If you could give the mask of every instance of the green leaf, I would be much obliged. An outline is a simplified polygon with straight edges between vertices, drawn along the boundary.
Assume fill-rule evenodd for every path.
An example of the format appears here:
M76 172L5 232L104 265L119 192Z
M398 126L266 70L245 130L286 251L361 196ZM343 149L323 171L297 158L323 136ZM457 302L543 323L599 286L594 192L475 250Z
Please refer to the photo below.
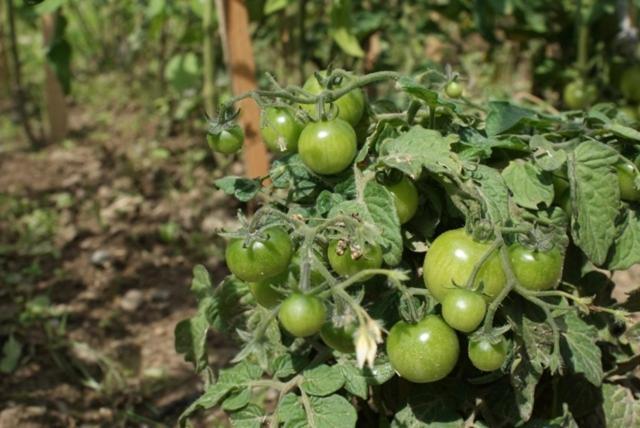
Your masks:
M297 202L306 199L315 194L320 185L319 179L314 176L304 164L298 154L293 154L277 159L273 162L269 173L274 187L285 189L290 189L289 198L293 201Z
M341 49L346 53L352 56L360 58L364 56L364 52L361 47L357 39L353 33L352 16L352 8L350 0L332 0L332 4L330 14L331 21L330 30L330 34Z
M508 187L512 194L514 201L519 205L526 208L537 209L539 204L550 206L553 201L554 195L553 183L542 175L542 171L532 164L521 160L514 160L502 171L502 175Z
M615 123L608 123L604 128L619 136L631 140L640 141L640 132L630 127Z
M640 426L640 402L631 390L619 385L609 384L604 384L602 388L603 403L602 407L607 427L635 427Z
M582 373L589 382L595 386L600 386L604 375L601 358L602 358L600 349L595 342L598 332L596 328L586 323L574 312L570 312L564 318L566 327L562 333L561 348L561 352L567 366L573 373Z
M418 83L411 77L403 76L398 80L397 84L401 90L429 105L434 107L439 105L448 107L455 110L455 104L441 100L440 100L438 92L429 89Z
M264 4L264 13L265 15L269 15L283 9L287 7L288 3L288 0L267 0Z
M199 312L196 316L180 321L176 326L174 331L175 343L175 349L177 353L184 354L185 360L194 364L196 372L199 372L206 368L208 363L206 345L206 340L209 324L204 313Z
M534 135L530 141L530 148L534 151L533 155L536 165L545 171L554 171L560 169L567 160L567 155L565 151L556 149L553 144L544 137L540 135Z
M212 295L213 289L208 271L203 265L197 265L192 269L193 277L190 290L194 293L197 299L201 300Z
M396 210L388 208L394 206L393 195L383 186L371 181L366 184L364 191L364 201L366 206L366 210L374 224L376 225L379 233L379 243L383 249L383 256L384 260L388 265L393 266L397 265L401 261L403 246L399 221Z
M414 126L407 132L393 139L386 140L381 146L381 156L378 161L389 167L398 169L414 179L418 178L424 168L434 173L440 173L459 174L462 168L460 163L455 154L451 153L451 144L457 141L458 137L454 135L443 137L438 131L426 129L419 126Z
M263 426L265 419L265 415L263 409L259 406L255 404L251 404L238 411L230 414L232 426L238 428L260 428Z
M366 366L362 369L365 379L369 385L382 385L390 379L395 375L395 371L391 364L386 356L380 355L376 360L372 369Z
M521 428L579 428L579 426L570 412L565 403L563 406L563 415L550 420L548 419L539 419L531 420Z
M348 360L337 365L345 380L344 386L346 390L352 394L365 400L368 398L368 387L367 380L361 370Z
M282 399L279 404L277 410L276 410L279 422L284 423L285 427L293 426L300 421L306 422L306 416L304 410L304 408L299 396L293 393L287 393Z
M577 146L573 153L569 163L569 178L571 183L574 212L577 208L577 216L572 217L571 233L575 242L589 258L593 263L599 266L605 262L610 247L616 235L615 221L618 214L619 198L619 186L617 176L612 166L620 159L618 153L610 147L596 141L586 141Z
M520 123L524 118L535 118L536 116L535 112L524 108L513 105L505 101L494 101L489 103L489 111L486 120L485 130L488 136L494 136L510 130Z
M202 409L204 410L209 409L215 406L226 396L233 386L228 384L215 383L217 384L210 385L203 395L202 395L186 409L182 413L179 418L179 423L181 427L185 426L187 418L196 411Z
M236 411L244 407L249 403L251 396L251 388L245 388L237 391L232 392L222 403L222 408L226 411Z
M4 344L2 350L2 359L0 359L0 372L8 374L13 372L17 368L22 352L22 344L17 340L15 338L12 333Z
M324 364L302 372L304 379L301 385L302 390L311 395L320 396L327 396L340 389L345 384L345 379L339 367L335 366L329 366Z
M307 359L299 355L294 355L287 353L276 358L273 363L271 370L276 378L281 379L289 377L299 372L304 367L308 364Z
M332 395L327 397L310 397L310 401L311 413L306 415L307 419L302 427L314 426L317 428L354 428L357 420L357 414L355 409L344 397L337 395Z
M542 374L542 370L533 366L530 362L527 354L520 354L515 357L511 367L510 379L514 394L516 403L521 417L524 421L528 420L532 415L535 398L535 390Z
M457 413L454 401L447 395L431 384L427 389L422 392L415 392L411 394L405 406L396 413L391 424L391 428L417 427L442 428L459 428L463 426L464 422L463 418Z
M504 224L510 219L509 204L509 191L504 179L497 170L484 165L477 165L477 169L471 172L472 179L476 182L481 201L487 212L494 223Z
M610 259L608 263L608 269L613 270L624 270L628 269L635 264L640 263L640 219L636 211L628 210L626 216L622 231L616 239L614 244L611 249Z
M240 201L246 202L254 198L261 189L261 180L257 179L251 179L234 176L228 176L214 181L214 183L218 188L222 190L227 194L233 196Z

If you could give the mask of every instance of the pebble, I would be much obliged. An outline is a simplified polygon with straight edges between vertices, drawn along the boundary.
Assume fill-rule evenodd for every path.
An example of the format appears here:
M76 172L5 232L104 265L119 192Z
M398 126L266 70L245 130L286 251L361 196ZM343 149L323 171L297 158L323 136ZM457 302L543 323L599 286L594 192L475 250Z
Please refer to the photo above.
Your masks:
M144 296L142 291L135 289L131 289L125 293L120 304L121 308L125 311L129 312L133 312L137 310L142 304L144 300Z

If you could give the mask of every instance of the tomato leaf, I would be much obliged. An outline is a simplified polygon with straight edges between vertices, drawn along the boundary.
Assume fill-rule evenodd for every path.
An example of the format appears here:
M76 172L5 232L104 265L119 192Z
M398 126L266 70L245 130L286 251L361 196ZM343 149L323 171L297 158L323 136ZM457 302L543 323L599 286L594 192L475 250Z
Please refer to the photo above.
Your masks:
M534 161L538 167L545 171L554 171L559 169L567 160L567 153L563 150L556 149L552 143L547 140L544 136L538 135L534 135L530 141L530 147L533 151Z
M7 374L13 372L17 368L22 352L22 344L17 340L15 338L12 333L4 344L2 348L2 357L0 360L0 372Z
M606 422L604 426L611 427L629 427L640 426L640 401L634 395L632 391L620 385L608 384L604 384L602 392L603 400L602 408Z
M331 19L330 34L341 49L346 53L352 56L360 58L364 56L364 52L361 47L357 39L353 33L352 16L352 8L350 0L332 0L332 4L330 14Z
M610 247L616 235L615 221L618 214L620 196L617 176L613 169L613 165L618 161L619 157L618 153L610 147L596 141L585 141L576 147L570 158L569 167L569 176L572 192L572 199L577 215L572 218L571 232L575 242L589 258L593 263L599 266L605 262Z
M554 195L554 190L551 180L544 176L538 168L532 164L521 160L512 161L502 172L502 176L512 194L514 202L519 205L526 208L537 209L539 204L550 206L553 201Z
M384 251L383 256L384 260L388 265L393 266L397 265L401 259L403 246L399 220L395 209L388 209L395 206L392 195L385 187L371 181L366 184L364 191L364 201L369 215L377 227L379 232L379 236L378 240Z
M461 170L461 165L456 155L451 152L451 145L459 140L456 135L443 136L437 131L415 126L406 133L402 134L396 138L385 141L381 146L381 156L378 161L387 166L398 169L414 179L418 178L422 172L423 168L435 173L459 174Z
M361 369L357 368L351 361L345 361L337 365L338 368L341 372L345 380L344 388L352 394L365 400L368 398L368 386L367 381Z
M232 392L222 403L222 408L226 411L236 411L244 407L249 403L251 396L251 389L247 387L247 388L240 389Z
M313 423L306 424L301 426L314 426L318 428L354 428L357 420L357 414L355 409L344 397L337 395L332 395L327 397L310 397L311 414L307 414L307 422L313 421Z
M397 84L401 90L415 98L422 101L426 104L433 107L440 105L441 106L445 106L455 111L456 108L455 104L440 99L438 92L427 88L423 85L416 82L413 78L404 76L398 80Z
M531 417L533 410L535 398L535 390L542 374L542 370L533 366L530 361L528 355L521 353L515 357L511 367L510 379L517 406L521 417L523 421L527 421Z
M596 328L586 323L574 312L570 312L564 318L566 327L562 333L561 348L562 355L568 368L575 373L582 373L589 382L596 386L600 386L604 375L602 365L600 348L595 343L598 333Z
M495 223L504 224L510 219L509 206L509 192L505 181L498 171L484 165L477 165L477 168L471 172L471 176L477 185L477 189L481 202L489 216Z
M567 405L565 403L563 406L563 415L557 417L553 419L537 419L533 420L522 426L522 428L579 428L579 426L576 422L573 416L569 410Z
M636 141L640 141L640 132L630 127L615 123L610 123L605 126L605 128L613 133L617 136Z
M218 188L222 190L227 194L233 196L240 201L246 202L254 198L261 189L261 181L258 179L249 179L242 177L232 176L228 176L217 180L214 183Z
M310 172L297 154L292 154L275 160L272 165L269 174L272 180L273 186L277 188L290 189L289 197L293 201L297 202L308 198L314 194L318 189L320 185L319 179Z
M338 366L329 366L323 364L308 370L304 370L302 374L304 379L301 385L302 390L311 395L320 396L324 396L329 395L338 390L344 385L345 379L341 371Z
M234 428L261 428L264 422L265 416L263 409L259 406L255 404L250 404L239 411L230 413L230 415L232 422Z
M278 357L274 360L270 370L274 375L276 377L282 379L293 375L299 372L302 368L308 364L307 359L302 356L295 354L286 353Z
M299 396L293 393L287 393L281 400L277 409L276 410L279 422L284 423L285 427L295 426L296 423L306 423L306 417L303 405L300 400Z
M628 269L635 264L640 263L640 219L636 211L627 210L625 221L620 234L615 240L615 244L611 250L610 259L608 263L608 269L613 270L624 270Z
M463 418L457 413L454 401L439 388L431 386L423 388L411 394L405 406L400 409L395 415L391 425L392 428L410 427L428 427L451 428L457 428L463 426Z
M489 112L486 119L485 129L488 136L494 136L510 130L520 123L524 118L535 118L536 116L535 112L521 107L516 106L505 101L495 101L489 103Z

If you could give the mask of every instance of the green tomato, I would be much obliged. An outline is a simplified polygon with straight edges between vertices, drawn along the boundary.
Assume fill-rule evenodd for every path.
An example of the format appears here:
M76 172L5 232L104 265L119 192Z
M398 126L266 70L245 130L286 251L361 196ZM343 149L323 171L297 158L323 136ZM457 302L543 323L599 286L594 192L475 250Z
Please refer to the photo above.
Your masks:
M296 292L287 297L281 305L278 314L280 322L284 329L296 337L307 337L315 334L320 331L325 322L326 316L326 310L322 300L315 296L303 294Z
M440 302L457 286L464 286L469 278L475 265L490 248L490 244L476 241L461 228L447 231L436 238L427 252L424 263L424 281L433 296ZM482 282L484 286L483 293L488 296L489 301L494 299L506 285L506 278L503 270L498 252L494 252L485 262L480 269L475 279L474 286L478 285Z
M225 254L227 265L232 273L240 279L249 282L258 282L273 277L287 270L292 254L292 243L288 234L282 228L274 227L264 231L265 238L256 240L250 245L245 245L244 239L232 239L227 246Z
M634 166L631 162L624 161L617 164L616 168L619 181L620 192L620 196L622 200L633 202L636 201L640 201L640 189L636 188L634 182L636 175L636 170Z
M621 92L625 98L631 101L636 102L640 102L640 65L636 65L626 69L623 73L620 79L619 87Z
M244 138L244 133L241 127L237 125L231 127L222 131L218 134L208 134L206 139L211 150L225 154L233 154L240 150L243 144Z
M363 115L365 103L364 94L362 90L358 88L353 90L339 98L333 103L337 109L337 117L347 122L352 126L356 126ZM313 95L321 93L323 89L314 74L307 79L302 89ZM301 108L305 110L312 118L316 118L317 113L315 104L302 104ZM346 78L339 87L349 83L350 79ZM325 103L325 111L329 111L330 105ZM326 72L322 70L321 75L326 77ZM336 90L336 87L331 88Z
M330 266L335 272L342 276L347 277L352 276L365 269L376 269L382 266L382 249L377 245L366 244L364 249L358 254L354 254L349 245L344 244L344 241L334 240L329 243L327 253ZM363 278L364 281L369 278Z
M509 250L510 259L514 273L517 279L522 286L528 289L537 291L555 288L558 284L562 275L563 264L564 260L563 256L559 249L555 248L547 252L543 252L532 250L518 244L514 244Z
M401 180L396 183L384 186L392 193L397 213L401 224L404 224L411 220L416 213L418 206L418 192L412 181L404 175Z
M563 94L563 99L566 106L572 110L583 109L589 106L596 100L598 95L596 87L590 84L586 84L580 80L576 80L565 86Z
M468 348L468 356L474 366L481 371L489 372L497 370L501 368L506 358L508 351L508 343L503 336L498 343L494 344L486 340L474 341L469 341Z
M357 149L356 135L352 127L346 122L340 119L335 119L329 121L310 123L303 130L299 139L298 150L303 163L312 171L318 174L327 175L337 174L343 171L351 164L355 157Z
M485 299L479 294L473 291L465 289L456 289L449 292L442 303L442 316L449 326L457 330L465 333L469 333L477 329L482 322L486 314L487 306Z
M292 114L287 109L281 108L269 107L263 111L261 122L261 134L266 145L272 152L279 153L293 153L297 151L298 141L299 136L302 130L302 126Z
M273 288L273 285L281 286L286 285L288 277L288 272L284 272L272 278L271 278L258 282L254 282L248 283L249 288L257 303L266 308L272 308L279 304L284 298L283 294Z
M295 278L299 281L301 272L301 257L299 253L295 253L292 259L290 268ZM316 286L322 284L325 280L322 274L315 269L311 269L310 274L310 282L312 286ZM318 259L322 260L321 255L318 255Z
M326 345L342 353L355 353L354 336L356 326L352 324L344 327L337 327L331 322L326 322L320 331L320 336Z
M459 343L456 333L437 315L428 315L416 324L409 324L401 320L393 326L388 335L386 347L391 364L400 376L412 382L419 383L433 382L444 378L452 371L457 362L459 354Z
M449 98L458 98L462 96L463 90L463 86L459 83L455 81L450 81L445 87L445 92Z

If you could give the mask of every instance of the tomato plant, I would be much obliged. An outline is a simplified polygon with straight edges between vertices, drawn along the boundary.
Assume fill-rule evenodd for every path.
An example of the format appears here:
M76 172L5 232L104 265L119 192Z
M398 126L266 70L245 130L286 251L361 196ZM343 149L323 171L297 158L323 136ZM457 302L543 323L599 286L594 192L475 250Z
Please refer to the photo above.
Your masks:
M359 122L363 115L365 104L364 95L361 89L356 88L334 101L337 117L347 122L352 126L356 126ZM305 83L302 89L307 91L311 94L317 95L323 91L323 87L315 75L309 77ZM325 83L333 87L340 87L349 83L351 79L349 76L337 76L329 81L327 81L327 75L324 71L319 73L321 79L325 79ZM310 104L302 104L301 107L312 117L317 118L317 114L316 105ZM330 109L330 105L325 105L325 109Z
M279 153L288 153L297 151L298 141L299 136L302 130L302 127L293 114L284 108L276 108L272 107L265 110L262 115L261 120L261 134L266 145L272 152Z
M622 159L635 159L640 138L612 105L599 104L586 111L559 112L548 106L456 98L445 92L453 73L434 68L413 77L383 70L360 76L338 69L323 74L322 91L276 85L237 96L226 103L212 128L230 126L236 116L233 107L238 100L254 97L263 109L297 105L314 106L309 115L300 114L303 128L297 150L275 160L267 176L255 178L228 176L214 182L223 192L256 208L248 219L240 215L240 228L222 233L229 240L226 263L233 273L214 286L203 266L195 267L192 288L198 300L198 312L176 326L176 348L208 381L203 394L179 418L182 425L197 411L220 407L235 424L282 426L353 427L357 425L430 426L445 422L450 426L627 426L624 414L632 414L640 404L627 380L637 370L640 345L634 313L638 310L636 295L613 302L609 271L624 270L640 261L638 206L621 192L618 167ZM365 107L364 140L358 148L352 125L339 117L338 99L365 87L391 81L369 92L381 96ZM209 329L237 340L239 351L229 368L220 369L213 382L205 345ZM468 357L459 358L460 346L467 347Z
M468 356L474 367L482 371L488 372L497 370L502 367L506 359L508 350L508 344L504 337L500 337L495 343L488 340L470 340L468 346Z
M329 264L334 271L340 275L347 277L354 275L365 269L374 269L379 268L382 264L382 251L378 245L367 244L362 248L352 246L344 240L335 240L329 243L327 254Z
M449 326L461 332L469 333L477 329L482 322L485 316L487 307L485 299L479 294L473 291L465 289L456 289L449 292L442 302L442 316Z
M244 141L244 132L240 126L234 125L227 129L223 129L216 133L211 133L207 135L207 141L211 150L225 154L231 154L235 153L241 149Z
M458 361L459 351L459 342L455 332L439 316L429 315L414 325L401 321L394 325L388 335L386 348L391 364L401 377L413 382L420 383L434 382L447 376L453 369Z
M428 289L437 300L442 302L450 292L458 286L466 286L476 266L483 257L487 256L476 274L472 285L483 285L482 292L490 298L497 296L506 284L506 279L498 253L492 250L489 243L476 241L463 229L454 229L446 232L438 236L433 242L424 261L424 280Z

